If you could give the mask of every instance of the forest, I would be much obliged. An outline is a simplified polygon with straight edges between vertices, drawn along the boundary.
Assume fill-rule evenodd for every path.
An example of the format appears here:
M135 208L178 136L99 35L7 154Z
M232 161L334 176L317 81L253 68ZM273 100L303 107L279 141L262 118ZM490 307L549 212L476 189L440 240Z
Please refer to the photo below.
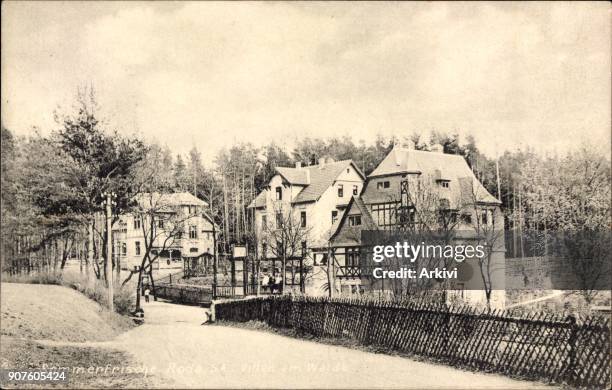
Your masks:
M393 137L377 136L372 140L354 140L350 137L304 138L298 141L292 150L286 150L272 140L260 146L245 142L217 151L203 151L193 147L187 155L176 154L166 146L148 143L139 137L118 132L108 127L100 116L94 92L85 90L77 94L74 108L66 112L55 112L56 129L34 129L28 136L17 136L2 124L1 195L3 269L9 259L35 255L54 268L62 268L71 256L80 255L86 250L88 225L94 229L94 259L104 258L105 227L102 218L104 193L114 193L113 223L120 214L130 211L135 196L143 192L189 192L208 203L210 213L219 227L221 251L227 250L232 243L246 243L253 238L248 205L274 175L275 166L313 165L321 157L330 157L336 160L352 159L367 176L394 146L428 150L435 144L441 144L445 153L463 155L477 177L491 193L502 201L506 229L514 231L569 229L610 229L610 186L611 172L609 155L591 144L578 145L572 150L552 155L542 155L531 149L506 151L496 158L484 155L471 135L462 140L456 132L432 131L425 135L414 130L406 130L405 134ZM202 153L216 153L212 157L213 164L205 167ZM98 279L104 275L100 268L107 266L101 263L93 267ZM514 256L519 255L523 248L514 244Z

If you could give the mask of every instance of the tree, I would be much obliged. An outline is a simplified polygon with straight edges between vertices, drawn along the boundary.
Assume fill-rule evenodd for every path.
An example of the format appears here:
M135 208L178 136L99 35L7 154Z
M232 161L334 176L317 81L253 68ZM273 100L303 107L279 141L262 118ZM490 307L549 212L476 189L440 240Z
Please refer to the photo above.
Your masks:
M93 88L79 90L76 97L75 112L55 114L56 120L61 127L52 137L53 142L56 142L62 152L71 160L70 173L75 180L73 189L76 196L72 199L65 199L66 203L79 204L79 213L86 216L89 225L88 232L96 231L102 239L101 254L105 258L106 239L105 227L96 228L94 215L103 213L102 201L104 193L111 192L115 194L113 216L113 224L119 215L130 211L134 195L140 191L139 184L133 180L132 172L135 165L142 160L148 148L139 138L121 136L115 131L104 130L104 124L98 118L98 106ZM93 236L88 234L90 258L93 251ZM104 268L111 266L104 261ZM117 273L121 269L117 263Z
M470 213L471 224L473 228L475 245L483 248L484 252L484 256L477 256L480 274L486 299L487 307L490 307L493 289L495 288L496 281L493 276L496 271L498 271L496 261L496 254L503 256L505 250L504 235L504 227L503 216L499 207L495 204L488 203L485 199L488 194L484 188L477 183L475 179L471 178L464 178L462 184L468 196L462 200L463 204L463 209Z
M183 211L178 205L171 203L171 197L174 187L174 176L172 171L166 163L166 156L162 149L154 144L149 150L145 158L135 167L134 177L141 185L141 191L134 197L134 204L130 213L132 217L141 221L140 225L142 230L144 248L140 265L137 270L130 270L129 276L123 281L122 285L126 284L134 274L138 274L137 287L137 308L139 307L141 286L143 274L147 274L154 290L155 284L153 276L153 266L161 254L181 240L185 232L188 222L197 215Z
M298 211L286 206L279 202L274 205L274 213L275 217L273 221L268 221L263 227L261 241L265 243L272 254L273 258L280 259L281 263L282 291L285 292L287 283L286 272L287 260L304 255L305 249L303 245L307 245L310 229L303 224ZM304 283L304 265L302 260L301 279L300 283ZM292 263L292 276L294 276L295 268Z
M394 205L389 212L389 219L393 225L392 229L379 232L380 237L375 245L380 245L380 241L384 241L388 245L394 245L398 242L405 243L409 246L415 247L423 245L442 248L455 243L457 229L459 225L459 215L461 211L461 204L452 204L450 200L441 195L439 186L434 177L429 175L408 177L401 185L400 194L389 194L387 204ZM403 257L388 257L385 261L385 265L388 269L399 270L404 267L413 268L419 275L422 269L430 270L450 266L453 258L443 256L442 251L433 250L421 254L415 259L408 260ZM425 278L408 279L398 278L390 280L391 288L395 296L408 295L426 295L434 289L445 291L449 286L446 280L440 282L436 285L432 280ZM445 292L441 299L445 301Z

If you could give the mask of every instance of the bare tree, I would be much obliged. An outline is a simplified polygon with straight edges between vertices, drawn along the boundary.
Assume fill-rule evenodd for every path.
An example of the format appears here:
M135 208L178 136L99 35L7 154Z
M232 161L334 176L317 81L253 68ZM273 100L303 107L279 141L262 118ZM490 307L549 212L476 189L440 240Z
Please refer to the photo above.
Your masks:
M487 195L489 195L484 188L477 183L475 178L463 178L461 179L464 192L468 196L463 199L465 211L470 212L471 216L471 223L474 233L473 238L476 244L482 246L484 250L484 256L478 258L479 269L486 298L487 307L490 307L492 294L495 282L492 276L496 270L494 262L495 253L501 253L505 250L504 243L504 223L503 216L499 207L497 204L487 201Z
M274 205L274 217L273 221L269 221L263 226L262 237L262 242L266 243L268 248L274 257L281 260L282 272L282 291L285 292L287 283L286 278L286 273L287 259L303 255L303 243L307 243L309 235L310 229L303 224L298 212L282 202L276 202ZM291 271L294 272L294 266Z
M143 235L143 241L144 249L140 266L137 270L133 270L123 284L124 286L129 281L133 274L138 273L138 280L137 291L140 291L143 274L148 274L153 290L155 289L155 282L153 276L153 266L162 253L179 244L185 233L190 220L194 219L198 215L181 209L179 205L173 204L170 200L170 194L155 193L143 193L138 196L137 203L132 214L134 219L139 219ZM139 298L137 298L137 309L139 306Z
M442 185L432 175L407 177L401 185L400 198L395 195L389 195L389 204L396 204L389 211L390 227L384 231L382 239L389 243L404 242L410 246L420 246L424 244L441 248L454 242L455 238L455 233L459 223L458 215L461 207L459 202L451 203L450 195L446 197L442 191ZM440 251L432 250L409 262L404 258L393 257L386 260L388 268L396 270L407 266L419 272L423 269L433 269L439 267L448 267L454 259L444 257ZM389 281L394 295L404 295L423 294L435 288L433 282L426 278L396 278ZM439 287L444 291L449 287L447 280L442 280Z

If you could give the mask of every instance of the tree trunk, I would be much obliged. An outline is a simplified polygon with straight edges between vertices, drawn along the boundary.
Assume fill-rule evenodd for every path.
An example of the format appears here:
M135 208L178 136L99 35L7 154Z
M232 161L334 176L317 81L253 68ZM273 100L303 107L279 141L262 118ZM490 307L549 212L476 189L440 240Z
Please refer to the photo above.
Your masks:
M88 227L87 256L85 266L86 275L87 279L89 279L90 269L88 268L93 267L93 220L92 220L88 222Z
M152 273L153 267L152 262L149 267L149 271L148 272L151 285L151 290L153 293L154 302L155 301L157 301L157 296L155 288L155 284L153 276L153 271Z
M334 295L335 285L333 274L333 266L332 253L331 246L332 245L328 244L327 259L327 269L328 291L328 295L331 299Z

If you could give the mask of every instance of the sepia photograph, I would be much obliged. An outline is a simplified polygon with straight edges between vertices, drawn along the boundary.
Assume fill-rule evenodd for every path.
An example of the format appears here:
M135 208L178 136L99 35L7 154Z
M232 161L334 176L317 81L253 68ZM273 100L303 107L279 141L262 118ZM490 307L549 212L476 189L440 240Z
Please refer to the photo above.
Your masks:
M612 244L612 8L608 2L218 1L25 1L2 1L1 32L0 388L85 389L607 389L611 388Z

